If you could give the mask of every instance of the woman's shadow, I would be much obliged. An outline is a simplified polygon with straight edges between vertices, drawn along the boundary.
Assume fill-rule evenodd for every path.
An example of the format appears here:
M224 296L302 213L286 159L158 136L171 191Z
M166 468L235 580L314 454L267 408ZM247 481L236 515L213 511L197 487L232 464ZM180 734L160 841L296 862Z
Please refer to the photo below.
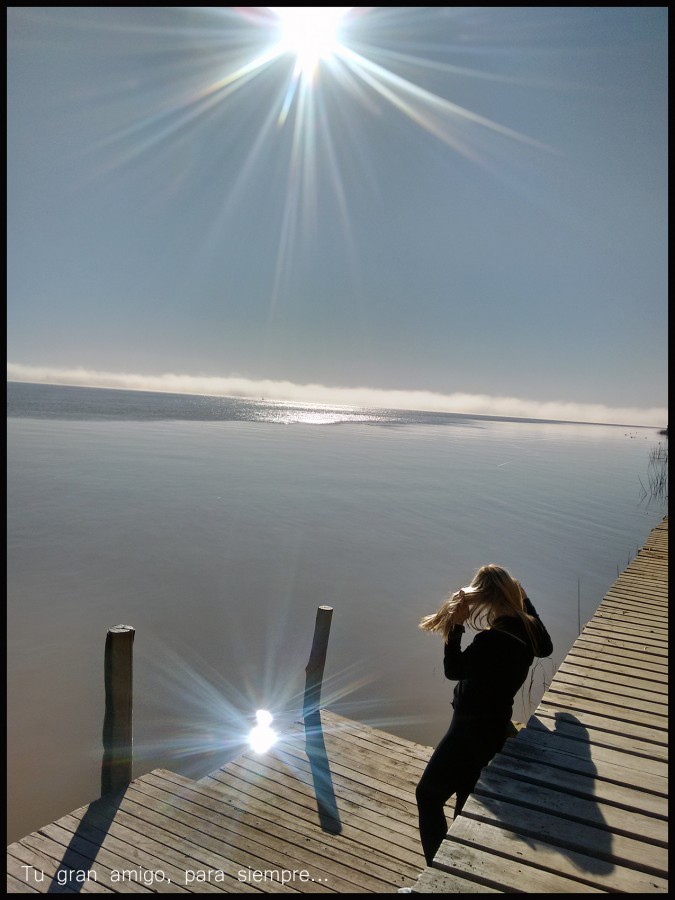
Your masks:
M508 742L483 772L475 791L475 799L501 824L513 831L532 848L543 842L554 846L567 855L577 871L606 875L615 868L612 846L612 837L596 795L597 768L591 757L591 746L587 728L572 713L555 711L552 731L542 719L534 717L527 726L528 736L522 734Z

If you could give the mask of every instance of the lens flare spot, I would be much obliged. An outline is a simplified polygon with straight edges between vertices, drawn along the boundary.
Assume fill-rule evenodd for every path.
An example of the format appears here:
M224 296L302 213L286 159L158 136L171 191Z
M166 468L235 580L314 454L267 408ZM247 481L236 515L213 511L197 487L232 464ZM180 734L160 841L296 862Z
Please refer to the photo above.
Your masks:
M256 713L257 724L251 731L249 738L249 743L254 752L261 754L266 753L273 746L277 739L277 733L270 727L273 717L267 710L258 710Z

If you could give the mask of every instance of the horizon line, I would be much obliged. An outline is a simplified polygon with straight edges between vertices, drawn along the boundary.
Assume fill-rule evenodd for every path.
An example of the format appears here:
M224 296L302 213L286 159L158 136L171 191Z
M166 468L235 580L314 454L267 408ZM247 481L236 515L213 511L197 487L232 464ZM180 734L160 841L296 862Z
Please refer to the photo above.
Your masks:
M68 368L25 365L7 362L7 380L25 383L228 397L284 402L311 403L364 408L399 409L476 416L632 427L667 428L667 408L612 407L606 404L582 403L571 401L542 401L511 397L455 392L448 394L430 390L357 387L337 387L314 383L300 384L285 380L255 379L239 375L219 376L166 373L159 375L142 375L134 373L98 371L82 367Z

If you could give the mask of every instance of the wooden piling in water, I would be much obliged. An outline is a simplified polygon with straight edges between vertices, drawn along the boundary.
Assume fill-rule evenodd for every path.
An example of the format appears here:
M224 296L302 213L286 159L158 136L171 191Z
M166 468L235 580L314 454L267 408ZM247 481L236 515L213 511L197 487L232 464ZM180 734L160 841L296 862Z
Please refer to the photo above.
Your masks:
M103 757L101 771L101 796L126 788L132 779L133 747L132 717L133 713L133 645L135 630L132 626L118 625L108 630L106 637L104 665L105 695L105 712L103 730Z
M328 642L333 611L332 607L321 605L317 610L313 640L309 659L306 669L306 682L303 707L303 717L306 721L312 714L316 714L319 710L322 685Z

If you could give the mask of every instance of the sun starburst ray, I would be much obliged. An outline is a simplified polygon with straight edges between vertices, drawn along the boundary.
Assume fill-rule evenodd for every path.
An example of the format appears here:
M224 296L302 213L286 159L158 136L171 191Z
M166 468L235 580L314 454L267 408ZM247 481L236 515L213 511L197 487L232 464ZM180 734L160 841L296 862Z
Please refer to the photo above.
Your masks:
M221 104L231 95L242 88L265 68L277 59L278 53L269 50L221 78L206 85L202 89L183 100L174 102L171 107L126 128L115 132L93 148L99 150L106 146L125 143L128 147L125 157L127 161L146 152L168 140L195 123Z
M449 140L450 136L446 126L461 121L479 125L516 141L524 143L542 150L553 151L551 147L530 137L464 108L421 87L345 47L341 47L339 55L351 69L374 89L418 124L447 142L457 146L455 142ZM434 122L428 116L428 110L448 117L448 123ZM415 103L419 104L419 108L415 108Z
M530 79L518 78L488 71L439 61L385 47L362 47L359 51L359 45L353 44L350 49L358 55L364 56L375 63L379 60L383 63L387 62L397 65L411 66L425 71L436 71L444 74L490 81L501 84L508 84L524 86L541 85L541 80L534 82ZM383 69L388 67L382 64Z

